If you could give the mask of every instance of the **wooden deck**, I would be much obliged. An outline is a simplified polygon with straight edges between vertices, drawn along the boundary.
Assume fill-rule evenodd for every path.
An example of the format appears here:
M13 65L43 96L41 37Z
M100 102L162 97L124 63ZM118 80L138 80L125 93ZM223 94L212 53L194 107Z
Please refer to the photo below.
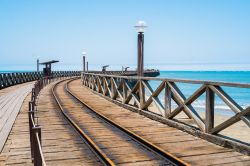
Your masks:
M1 131L0 129L1 146L3 147L2 152L0 155L0 165L32 165L30 151L29 133L28 124L28 118L27 114L28 108L28 103L31 96L27 95L30 91L33 83L27 83L20 85L14 86L0 91L1 97L0 96L1 114Z
M72 128L68 122L63 118L52 96L51 89L54 83L50 84L42 90L38 98L38 112L39 110L38 117L39 117L38 121L42 128L42 146L45 159L48 166L50 165L54 166L55 165L73 165L102 165L99 160L82 140L76 132Z
M250 165L250 157L234 151L233 150L224 148L213 144L201 139L188 134L184 132L160 123L149 119L143 116L120 107L91 92L87 87L82 86L80 80L78 80L73 82L69 87L80 98L94 109L100 112L114 121L127 128L151 142L161 147L167 151L173 154L187 162L193 165Z
M78 102L71 97L65 90L65 86L68 81L64 81L59 84L55 89L56 95L60 98L58 98L62 104L61 106L64 108L66 114L78 124L78 125L102 151L102 152L106 154L109 159L116 165L170 165L170 162L164 159L162 156L155 153L146 148L136 141L117 128L103 120L89 109Z

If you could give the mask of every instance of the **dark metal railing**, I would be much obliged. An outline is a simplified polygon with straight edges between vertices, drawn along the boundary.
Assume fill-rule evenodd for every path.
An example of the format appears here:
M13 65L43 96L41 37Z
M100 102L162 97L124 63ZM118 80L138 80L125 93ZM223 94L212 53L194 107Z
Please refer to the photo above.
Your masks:
M27 82L38 80L44 77L42 72L18 72L16 73L0 73L0 89L2 89L15 85ZM65 77L74 75L75 76L80 76L80 71L56 71L52 72L52 77Z

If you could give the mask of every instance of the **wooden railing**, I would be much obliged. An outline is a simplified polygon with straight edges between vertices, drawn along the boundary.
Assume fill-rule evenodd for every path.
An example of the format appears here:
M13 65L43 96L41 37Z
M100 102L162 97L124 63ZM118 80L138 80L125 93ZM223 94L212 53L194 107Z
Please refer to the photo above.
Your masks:
M243 109L240 105L227 94L222 87L250 88L250 84L231 83L223 82L204 81L196 80L172 79L145 77L121 76L107 75L86 73L82 73L82 83L91 89L122 104L131 106L141 110L149 111L150 104L154 103L158 109L160 115L168 119L172 119L182 112L184 112L191 120L192 118L194 122L203 133L216 134L229 127L239 121L243 121L250 128L250 108ZM216 126L214 125L215 117L215 94L235 113L232 117ZM196 84L201 86L189 97L186 97L177 85L177 83L181 83ZM199 97L205 93L205 118L202 118L199 114L196 108L192 106L193 102L199 98ZM159 85L154 91L149 81L158 81ZM172 99L177 105L177 107L173 109L171 104ZM164 92L163 100L159 100L159 94Z
M32 88L31 96L31 100L29 103L29 110L28 114L29 122L30 140L31 154L32 160L34 164L34 166L46 166L46 162L43 154L42 147L42 138L41 134L42 134L40 125L38 123L37 111L36 104L37 97L40 92L44 87L52 82L62 79L67 78L65 77L70 77L77 76L73 73L70 75L64 75L61 77L60 78L57 74L57 77L44 77L35 82L34 87L35 88Z
M38 80L42 78L43 77L43 73L41 72L18 72L16 73L0 73L0 89L2 89L15 85L27 82ZM55 77L59 77L76 76L80 76L80 71L54 71L53 73L52 71L52 76Z

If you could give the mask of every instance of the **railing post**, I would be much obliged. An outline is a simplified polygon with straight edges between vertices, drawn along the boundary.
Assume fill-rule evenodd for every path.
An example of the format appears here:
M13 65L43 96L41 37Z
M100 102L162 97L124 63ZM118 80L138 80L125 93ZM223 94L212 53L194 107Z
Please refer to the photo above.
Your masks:
M35 101L33 100L32 99L29 103L29 111L34 111L35 105Z
M125 104L125 101L127 97L127 89L125 79L123 79L123 98L122 103Z
M111 76L110 80L111 84L111 98L114 99L115 93L115 88L113 80L114 82L114 80Z
M97 77L97 81L98 89L98 93L101 93L102 89L101 91L101 84L99 80L100 80L98 75Z
M42 158L40 152L39 145L39 141L40 141L41 144L41 127L37 125L38 126L36 126L32 128L33 138L34 158L34 165L37 166L42 166ZM39 140L38 139L37 141L37 136L36 136L38 133L38 138Z
M137 80L140 81L139 84L139 90L140 104L139 108L141 109L143 106L145 102L145 90L143 85L142 80Z
M165 96L164 100L165 106L165 116L166 118L169 114L170 116L171 110L171 91L169 85L168 86L167 82L165 82Z
M43 87L43 78L40 79L41 87L42 89Z
M31 101L35 101L35 90L36 89L32 88L31 97Z
M31 153L32 159L34 158L34 154L33 143L34 145L33 140L33 132L32 127L33 129L32 117L34 117L34 102L32 101L30 102L29 103L29 109L28 113L29 125L30 141Z
M214 93L208 86L206 89L206 112L205 127L205 132L208 133L209 133L209 132L214 126Z

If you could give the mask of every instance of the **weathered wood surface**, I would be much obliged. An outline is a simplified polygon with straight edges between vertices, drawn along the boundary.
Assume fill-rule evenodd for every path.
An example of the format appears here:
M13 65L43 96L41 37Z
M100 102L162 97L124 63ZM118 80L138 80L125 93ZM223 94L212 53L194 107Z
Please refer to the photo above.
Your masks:
M80 84L82 83L79 80L72 82L70 86L69 86L74 93L94 109L100 112L114 121L123 126L131 130L137 134L141 136L166 150L187 162L193 165L250 165L250 157L226 148L221 147L201 139L188 134L182 131L176 129L155 121L149 119L143 116L118 106L93 93L92 91Z
M42 129L42 148L46 163L48 166L50 165L54 166L55 165L65 166L72 165L102 165L99 160L88 147L79 136L72 128L70 125L64 118L61 114L54 100L51 92L51 88L54 83L47 86L43 89L38 97L38 120L39 125L41 125Z
M6 142L2 152L0 155L0 166L11 165L15 166L22 165L29 166L33 165L32 163L30 151L29 133L28 122L28 115L27 117L28 111L28 103L30 99L31 95L28 95L25 99L23 103L20 111L18 115Z
M31 92L32 87L33 83L25 85L10 91L7 93L1 95L0 98L0 152L1 152L3 148L9 134L17 116L21 108L23 102L26 96Z
M84 132L88 134L88 135L95 143L115 164L119 165L123 164L136 165L140 164L151 165L166 165L170 164L169 162L164 160L160 155L158 155L142 146L127 135L123 132L116 128L108 124L104 121L100 119L86 107L84 107L79 103L78 103L71 98L64 89L65 82L61 82L56 89L57 96L58 95L63 107L68 115L77 123Z

